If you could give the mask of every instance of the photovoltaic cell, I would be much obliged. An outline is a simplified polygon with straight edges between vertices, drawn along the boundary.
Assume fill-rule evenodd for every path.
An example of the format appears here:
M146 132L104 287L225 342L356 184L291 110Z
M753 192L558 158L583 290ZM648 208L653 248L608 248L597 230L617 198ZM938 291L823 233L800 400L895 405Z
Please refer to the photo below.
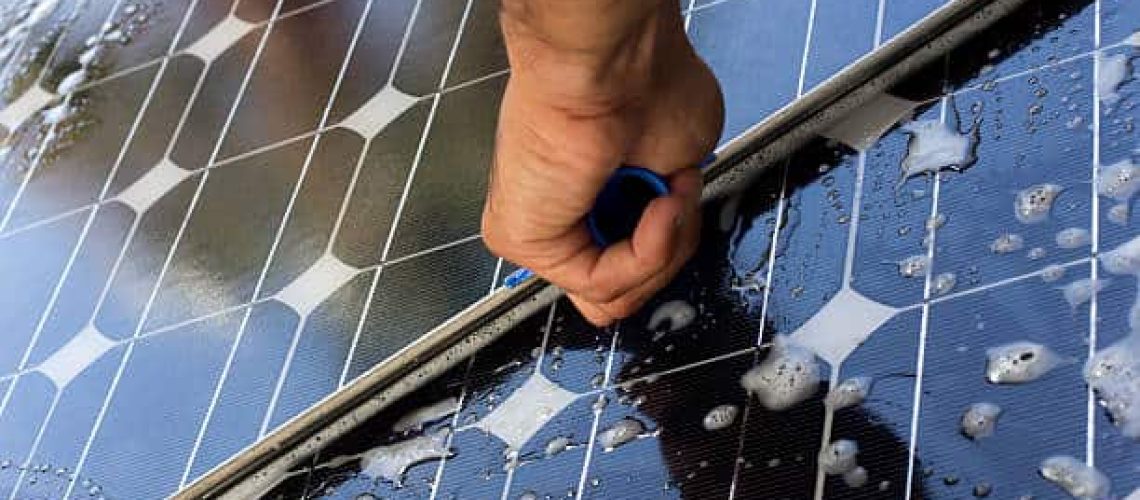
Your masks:
M916 118L942 121L962 132L978 127L978 162L968 169L899 182L899 166L912 138L896 128L865 153L820 141L800 150L730 207L709 207L701 255L646 310L612 330L589 328L564 301L364 427L353 441L337 442L280 487L288 493L350 498L366 490L386 497L567 495L578 497L782 496L958 498L985 484L1000 496L1058 494L1034 475L1033 464L1053 452L1094 459L1122 496L1135 488L1135 449L1089 401L1078 372L1089 352L1122 338L1133 293L1131 280L1116 277L1087 304L1071 308L1055 286L1105 275L1089 262L1090 251L1111 249L1134 234L1106 218L1112 200L1093 196L1094 166L1126 159L1135 147L1133 80L1116 89L1123 99L1108 105L1095 82L1108 56L1133 54L1125 40L1139 26L1127 2L1100 0L1029 6L948 57L949 96L923 103ZM9 176L0 186L5 215L0 227L0 267L7 268L8 368L0 370L0 462L0 491L15 498L91 490L123 498L171 493L482 295L511 267L487 254L476 236L495 115L507 68L491 2L284 1L279 6L205 1L161 7L142 2L61 2L49 18L61 37L47 49L39 85L49 94L76 66L85 41L104 24L149 12L148 28L110 52L98 77L76 94L94 120L72 143L44 143L37 116L13 135ZM683 2L690 35L726 90L728 140L939 6L941 2L803 2L778 5L747 0ZM768 412L740 388L739 375L768 355L774 334L794 334L844 290L898 309L838 366L826 367L817 393L789 413ZM455 397L457 413L427 425L429 433L449 428L452 457L411 467L402 489L355 474L356 462L324 470L327 461L399 439L381 432L405 410ZM512 458L498 438L472 428L536 372L578 396ZM991 386L982 379L986 347L1023 338L1045 342L1068 360L1039 382L1020 387ZM817 472L817 454L831 439L856 439L869 483L857 489ZM1012 218L1012 192L1042 181L1065 186L1047 223L1028 226ZM956 433L961 407L985 398L1007 409L992 440L972 443ZM859 407L830 412L821 401L829 386L854 375L873 378L872 395ZM51 360L80 334L109 339L106 352L76 351L84 368L61 388ZM666 334L645 328L654 306L683 299L699 311L693 325ZM607 453L598 436L626 416L645 423L646 435ZM699 426L707 410L720 403L740 408L734 424L715 433ZM1086 227L1093 237L1089 247L1057 249L1052 237L1065 227ZM993 256L988 243L1001 232L1017 232L1027 246L1014 254ZM931 258L924 274L898 277L898 260L915 254ZM1046 285L1038 275L1048 263L1068 266L1064 280ZM547 458L544 446L556 437L569 437L569 449ZM953 272L955 289L935 294L934 276ZM162 428L162 437L136 436L140 427ZM945 225L928 231L926 220L944 213Z

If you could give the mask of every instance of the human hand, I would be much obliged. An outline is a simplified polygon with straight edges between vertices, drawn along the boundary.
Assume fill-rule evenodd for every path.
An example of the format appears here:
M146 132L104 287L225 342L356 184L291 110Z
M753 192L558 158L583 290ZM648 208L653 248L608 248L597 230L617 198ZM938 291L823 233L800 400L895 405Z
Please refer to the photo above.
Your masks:
M565 290L587 320L601 326L633 313L659 289L669 282L696 249L700 232L699 202L702 178L695 166L712 151L721 132L724 104L715 77L693 51L684 33L678 3L672 0L595 2L593 13L579 2L504 0L502 24L513 71L501 106L491 180L483 217L483 237L494 253L532 270ZM632 237L603 249L593 243L583 221L605 181L623 163L651 169L669 180L671 193L649 203Z

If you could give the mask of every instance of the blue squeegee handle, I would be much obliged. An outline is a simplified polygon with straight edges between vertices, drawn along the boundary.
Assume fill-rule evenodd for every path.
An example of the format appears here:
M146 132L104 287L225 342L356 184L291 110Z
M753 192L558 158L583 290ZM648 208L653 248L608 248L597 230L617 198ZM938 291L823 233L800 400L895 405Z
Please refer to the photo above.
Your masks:
M594 244L602 248L630 237L636 228L644 211L653 200L659 197L668 195L670 191L668 179L651 170L636 166L620 166L611 176L598 194L593 207L584 220ZM512 288L534 275L529 269L519 269L504 278L504 285ZM711 155L701 165L701 169L715 160L715 155Z

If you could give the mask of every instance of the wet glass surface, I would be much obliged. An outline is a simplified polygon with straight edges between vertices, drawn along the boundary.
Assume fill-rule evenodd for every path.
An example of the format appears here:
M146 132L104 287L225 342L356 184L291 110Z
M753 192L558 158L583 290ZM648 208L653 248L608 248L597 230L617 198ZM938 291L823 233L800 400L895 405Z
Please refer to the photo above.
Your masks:
M1128 335L1127 310L1136 294L1133 279L1107 275L1089 257L1133 238L1135 230L1103 221L1112 200L1093 191L1095 158L1105 165L1131 156L1129 78L1119 88L1120 99L1109 106L1099 94L1091 28L1097 21L1092 3L1070 2L1020 11L1013 18L919 76L948 82L953 91L945 96L918 89L938 87L915 80L899 85L899 95L924 96L913 119L935 121L968 138L976 127L976 161L930 175L899 178L915 134L896 126L864 154L823 139L806 147L737 198L707 207L701 253L675 282L639 314L606 331L588 327L563 301L515 329L470 363L340 440L268 495L354 498L366 492L380 498L434 495L440 498L811 498L960 498L974 496L1054 498L1064 493L1037 474L1040 461L1057 454L1093 461L1112 481L1115 496L1140 488L1139 444L1124 436L1091 401L1080 371L1090 352ZM828 333L862 338L856 347L824 351L818 391L785 412L766 409L740 385L741 376L774 354L771 342L781 335L807 339L817 321L831 317L857 331ZM390 422L414 408L449 395L459 401L454 413L428 424L423 435L446 436L449 457L411 465L401 486L349 463L327 468L338 457L409 438L385 431ZM481 425L537 375L578 395L517 450ZM999 385L986 381L987 349L1021 340L1046 345L1061 361L1039 379L1019 385ZM820 449L839 438L856 441L865 476L824 475L819 466ZM1014 212L1018 191L1047 182L1063 187L1042 220L1025 223ZM961 433L962 412L978 402L992 402L1003 409L992 436L972 439ZM833 411L823 401L829 387L853 376L873 381L866 399L854 406ZM678 299L693 306L696 318L674 330L648 327L657 306ZM606 450L607 430L625 419L640 421L645 430L623 445ZM1090 278L1104 288L1072 303L1059 287ZM709 410L722 404L739 409L731 422L715 430L703 426ZM1087 242L1058 244L1058 232L1079 227L1097 234ZM928 259L912 278L900 274L899 262L915 255ZM1106 54L1136 54L1118 39L1100 41ZM994 240L1005 233L1019 235L1020 247L1008 252ZM868 324L856 317L870 317L877 302L886 319ZM1011 25L1030 26L1012 34Z
M1033 2L892 92L919 103L913 117L968 137L976 127L975 163L900 180L913 135L895 126L863 153L821 138L802 149L739 196L707 207L702 251L673 284L637 315L606 331L590 327L565 302L534 316L491 347L322 451L266 497L395 498L866 498L1059 497L1062 492L1035 475L1037 462L1056 453L1096 462L1121 498L1140 486L1140 445L1123 435L1090 399L1079 373L1090 352L1126 337L1135 293L1132 276L1110 276L1089 259L1136 237L1135 223L1120 222L1120 201L1095 194L1095 167L1135 158L1138 79L1131 78L1140 10L1126 0ZM44 18L0 44L0 323L0 494L14 498L146 498L163 496L192 480L480 297L514 267L488 255L477 236L485 170L506 65L491 0L59 1ZM936 8L941 2L685 0L689 34L725 87L728 110L725 142ZM785 411L769 411L740 385L742 375L770 358L780 334L811 344L824 358L812 397ZM985 382L986 348L1023 339L1047 345L1062 361L1039 380L1013 387ZM818 452L839 438L854 440L866 478L820 475ZM1017 192L1044 182L1063 187L1044 221L1024 225L1013 211ZM1004 408L993 437L972 441L959 434L961 413L978 401ZM861 404L833 411L823 402L829 386L853 377L870 377L873 387ZM514 453L487 422L544 416ZM378 453L419 438L426 455L402 473ZM649 328L660 305L677 312L679 301L691 307L691 323ZM15 25L45 0L0 5L0 26ZM533 394L544 380L558 404L538 412L510 396ZM425 406L437 409L421 428L392 432L400 417ZM1089 244L1057 246L1056 235L1070 227L1089 230ZM995 255L992 243L1004 233L1020 236L1021 249ZM711 409L735 407L734 417L706 427ZM1096 80L1123 64L1123 81L1114 86ZM925 264L900 277L899 262L913 257Z

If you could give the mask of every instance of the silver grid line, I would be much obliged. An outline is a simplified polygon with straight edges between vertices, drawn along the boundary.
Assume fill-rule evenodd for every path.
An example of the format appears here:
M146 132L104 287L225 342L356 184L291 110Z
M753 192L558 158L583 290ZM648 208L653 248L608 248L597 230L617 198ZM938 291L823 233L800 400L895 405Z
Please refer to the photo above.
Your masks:
M247 328L253 307L245 310L231 345L231 347L202 420L179 483L180 488L186 485L201 445L205 437L210 422ZM296 181L257 279L251 296L255 299L259 297L289 222L297 199L303 187L316 152L323 136L319 133L310 144ZM365 4L335 80L325 107L320 118L318 128L322 128L327 122L334 104L359 38L374 2L370 0ZM298 322L298 331L302 330L307 316ZM342 217L348 200L346 196L340 210ZM285 379L281 377L279 384Z
M214 160L221 148L230 126L244 95L273 27L282 4L283 0L277 0L269 24L261 35L257 48L250 61L234 99L210 157L208 163ZM195 192L183 217L182 222L169 249L156 281L144 307L134 337L141 333L162 283L163 279L186 228L209 175L207 170L199 180ZM76 477L80 474L112 402L119 382L129 362L136 343L129 343L109 388L107 394L78 461L73 470ZM70 497L77 481L72 481L65 495ZM204 80L204 69L199 84ZM184 124L180 122L179 129Z

